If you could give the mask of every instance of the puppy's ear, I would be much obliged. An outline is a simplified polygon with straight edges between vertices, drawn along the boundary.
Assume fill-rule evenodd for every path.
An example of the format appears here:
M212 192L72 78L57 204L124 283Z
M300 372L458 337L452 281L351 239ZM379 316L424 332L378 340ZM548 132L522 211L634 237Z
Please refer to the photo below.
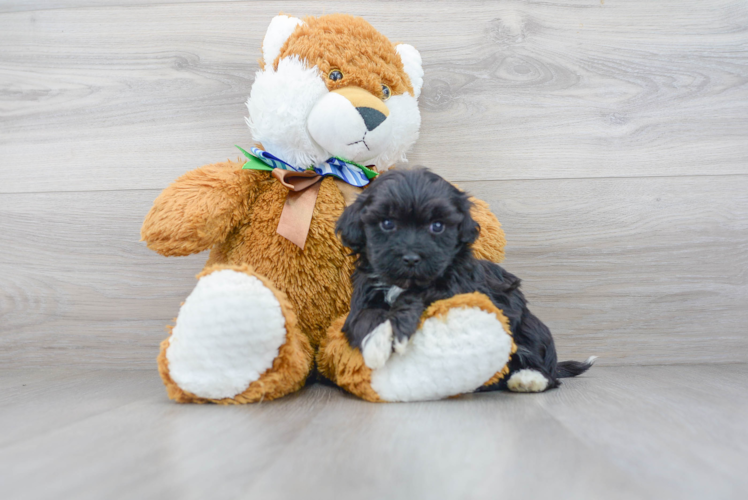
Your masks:
M366 245L366 239L363 222L361 216L370 196L366 189L362 192L351 205L346 208L337 222L335 231L341 239L344 246L351 248L354 254L362 254Z
M462 221L458 224L458 233L461 244L472 244L478 238L480 231L480 225L471 217L471 210L472 204L465 193L460 193L458 204L458 209L463 217Z

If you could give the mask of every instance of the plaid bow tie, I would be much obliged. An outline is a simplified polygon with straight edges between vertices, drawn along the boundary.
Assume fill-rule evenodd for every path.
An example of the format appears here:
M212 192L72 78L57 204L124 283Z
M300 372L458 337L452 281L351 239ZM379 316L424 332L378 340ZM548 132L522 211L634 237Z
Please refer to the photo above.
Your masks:
M276 168L301 172L310 170L323 177L332 176L356 187L362 187L368 184L370 180L377 176L377 172L362 165L335 157L331 157L321 164L316 166L311 166L305 169L295 167L267 152L254 147L250 148L251 154L240 147L236 146L248 159L242 168L247 169L264 170L271 171Z

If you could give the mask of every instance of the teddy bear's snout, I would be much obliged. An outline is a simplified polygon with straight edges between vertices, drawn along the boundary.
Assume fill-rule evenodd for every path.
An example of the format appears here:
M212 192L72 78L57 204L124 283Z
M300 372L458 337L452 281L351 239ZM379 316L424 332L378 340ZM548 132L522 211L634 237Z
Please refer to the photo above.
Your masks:
M362 162L370 160L382 152L391 142L392 123L390 109L382 100L363 88L351 86L330 91L317 102L311 111L307 120L307 129L314 141L333 156L341 157L351 161Z
M350 86L331 91L341 96L349 101L359 114L363 120L368 132L372 131L385 121L389 115L389 109L383 101L367 91L359 87Z

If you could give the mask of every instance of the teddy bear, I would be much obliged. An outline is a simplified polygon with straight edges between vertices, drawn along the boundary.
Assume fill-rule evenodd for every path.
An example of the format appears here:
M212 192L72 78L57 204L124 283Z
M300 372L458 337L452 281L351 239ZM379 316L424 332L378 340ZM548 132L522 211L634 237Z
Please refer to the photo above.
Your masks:
M450 397L496 384L503 376L514 346L505 316L484 296L473 294L437 302L428 309L408 351L394 354L385 366L368 366L360 350L351 348L340 330L350 305L353 258L335 234L335 223L347 205L381 172L406 159L405 154L418 138L420 123L418 100L424 80L420 53L410 45L391 42L363 19L341 13L301 19L280 14L272 19L263 41L261 63L250 92L247 121L254 143L242 160L205 165L180 177L157 197L143 224L140 236L149 248L165 256L181 256L211 250L206 263L160 349L158 367L169 397L178 402L239 404L273 400L301 389L311 373L319 373L349 392L369 401L408 401ZM473 199L472 214L482 230L472 249L477 256L498 262L503 258L505 240L500 224L483 201ZM451 352L451 341L467 338L470 349Z

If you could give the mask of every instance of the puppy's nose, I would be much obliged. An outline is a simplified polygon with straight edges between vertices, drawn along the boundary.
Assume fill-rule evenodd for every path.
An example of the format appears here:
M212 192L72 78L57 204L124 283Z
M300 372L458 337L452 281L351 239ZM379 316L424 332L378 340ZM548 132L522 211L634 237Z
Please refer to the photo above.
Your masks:
M407 254L402 257L402 258L406 265L410 267L414 266L420 262L421 258L419 255L415 254Z
M365 124L368 131L372 131L382 123L386 118L385 114L373 108L369 107L357 107L356 109L359 113L363 119Z

